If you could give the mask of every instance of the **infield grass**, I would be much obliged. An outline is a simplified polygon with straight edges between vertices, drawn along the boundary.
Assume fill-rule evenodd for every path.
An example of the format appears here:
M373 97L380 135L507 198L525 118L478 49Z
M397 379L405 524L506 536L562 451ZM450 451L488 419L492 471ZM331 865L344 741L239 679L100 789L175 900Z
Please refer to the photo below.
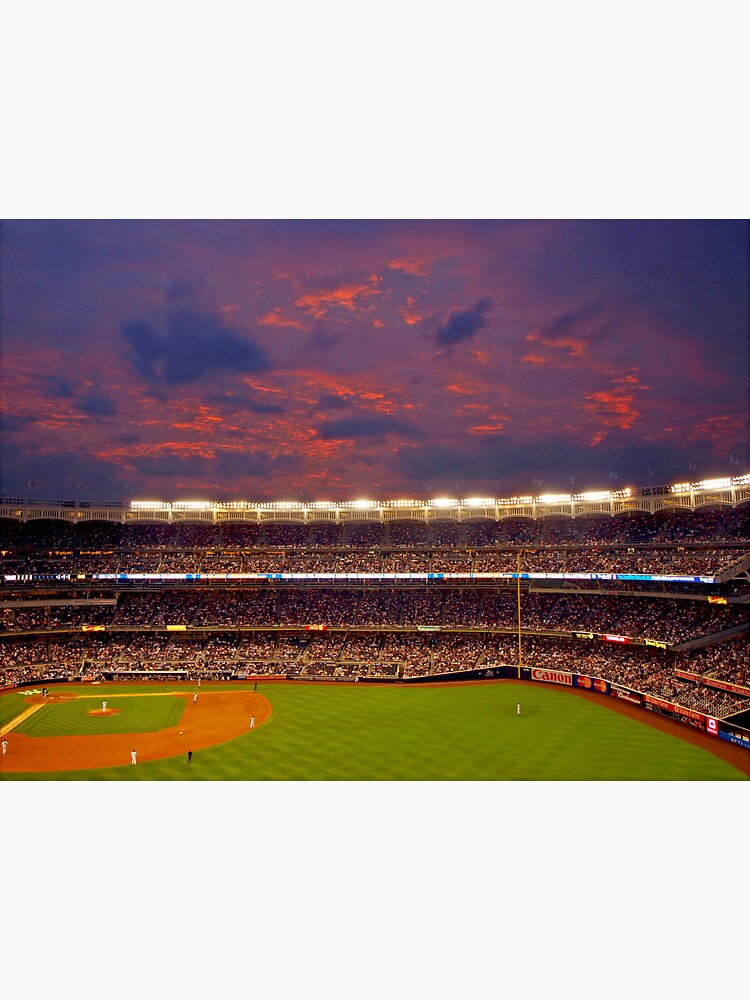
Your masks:
M271 702L272 714L266 723L236 739L196 752L189 768L183 755L131 766L42 774L2 774L2 780L43 780L372 781L535 781L624 781L747 780L749 776L705 750L569 692L540 685L506 683L423 687L260 683L257 690ZM117 699L117 692L129 689L113 685L97 695L123 711L125 703L143 701L157 710L174 699L159 697ZM522 715L516 716L516 702L521 701ZM204 685L208 691L221 685Z
M17 726L14 731L29 737L55 737L75 735L88 735L97 736L118 733L133 733L156 732L176 725L181 719L186 703L184 698L173 696L107 696L108 709L117 709L117 713L102 715L90 715L92 711L100 709L102 699L97 693L96 697L78 697L65 701L46 703L36 712Z

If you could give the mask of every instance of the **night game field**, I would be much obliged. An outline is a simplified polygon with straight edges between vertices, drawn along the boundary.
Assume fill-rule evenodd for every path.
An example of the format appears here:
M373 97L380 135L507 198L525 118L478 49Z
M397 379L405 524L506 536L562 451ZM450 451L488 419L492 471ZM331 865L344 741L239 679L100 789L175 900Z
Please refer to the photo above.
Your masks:
M632 781L749 780L750 755L739 749L731 762L711 751L719 742L703 736L700 744L686 725L657 719L642 711L632 717L615 710L599 696L582 697L548 685L499 682L405 686L267 682L222 684L52 685L45 701L39 688L0 696L0 728L8 750L0 759L0 780L74 780L415 781ZM131 764L131 750L137 751L137 765Z

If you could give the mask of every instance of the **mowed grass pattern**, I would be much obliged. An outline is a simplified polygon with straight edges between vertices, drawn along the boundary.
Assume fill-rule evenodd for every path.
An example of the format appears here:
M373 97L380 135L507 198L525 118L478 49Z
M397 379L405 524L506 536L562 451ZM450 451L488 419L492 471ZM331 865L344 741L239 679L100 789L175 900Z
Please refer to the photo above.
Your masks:
M114 768L35 775L3 775L25 780L114 780L401 781L449 781L746 780L749 776L701 748L617 713L596 702L548 686L508 683L429 687L297 684L259 684L258 691L270 700L273 711L267 723L234 740L196 752L189 767L182 756ZM516 717L516 702L521 701L523 715ZM111 704L118 704L114 693L106 694ZM170 701L164 698L146 698L151 703Z
M184 698L169 696L121 697L107 696L108 709L118 709L119 713L110 715L90 715L92 711L101 709L101 698L81 697L59 702L53 701L44 705L14 730L29 737L55 737L75 735L97 735L154 732L174 726L180 721L186 704Z
M0 698L0 728L2 728L20 715L30 707L29 700L25 695L17 692L13 692Z

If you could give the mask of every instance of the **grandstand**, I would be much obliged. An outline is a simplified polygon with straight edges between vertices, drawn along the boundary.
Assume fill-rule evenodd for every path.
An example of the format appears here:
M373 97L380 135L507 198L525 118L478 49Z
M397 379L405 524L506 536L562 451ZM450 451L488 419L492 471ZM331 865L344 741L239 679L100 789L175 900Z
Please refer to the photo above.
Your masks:
M418 683L425 680L511 676L534 679L546 672L597 679L611 694L620 691L649 709L684 718L731 722L750 709L750 476L648 489L498 500L354 501L340 504L169 502L0 501L0 679L6 687L45 680L281 677L304 680Z

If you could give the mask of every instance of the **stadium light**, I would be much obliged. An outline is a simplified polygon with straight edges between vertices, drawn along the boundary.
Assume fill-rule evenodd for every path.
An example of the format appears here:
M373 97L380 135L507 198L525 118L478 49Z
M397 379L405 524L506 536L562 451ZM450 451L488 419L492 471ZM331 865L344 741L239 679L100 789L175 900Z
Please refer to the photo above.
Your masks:
M594 491L592 492L586 492L576 495L575 499L585 501L597 501L610 500L612 497L612 491Z
M362 499L354 501L354 507L360 509L369 509L373 508L377 506L377 501L365 500Z
M472 507L495 506L495 498L468 498L461 501L462 505Z
M697 489L707 489L711 490L720 489L727 489L732 487L732 481L730 477L702 481L697 483Z
M455 499L441 498L437 498L432 501L432 507L443 508L448 508L453 506L457 506L459 502Z
M571 502L572 498L571 494L547 494L539 497L539 501L544 504L554 504Z

